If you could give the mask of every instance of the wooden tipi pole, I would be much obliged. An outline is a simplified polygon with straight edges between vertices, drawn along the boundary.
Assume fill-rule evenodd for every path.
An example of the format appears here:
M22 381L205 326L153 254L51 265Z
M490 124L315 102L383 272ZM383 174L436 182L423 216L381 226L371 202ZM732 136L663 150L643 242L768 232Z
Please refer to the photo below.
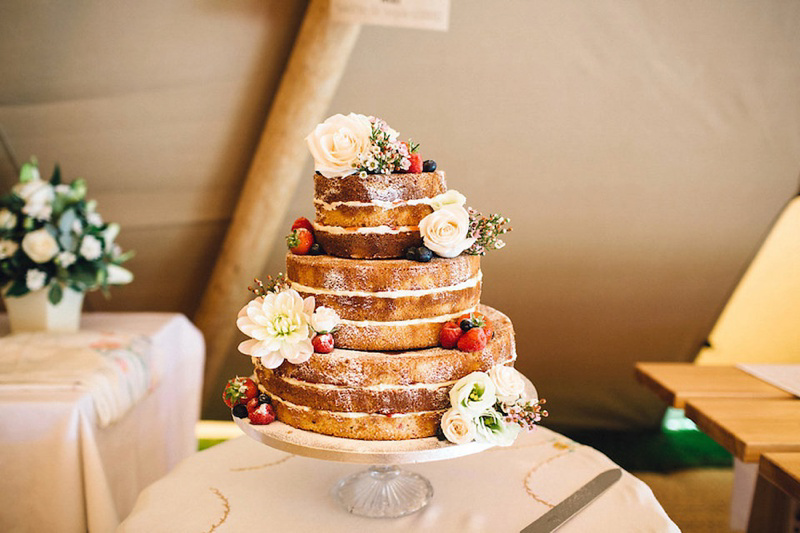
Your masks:
M329 15L329 0L311 0L275 97L263 132L252 161L219 256L194 321L204 334L207 348L203 398L206 405L215 395L213 388L236 339L235 317L248 298L246 288L254 276L261 275L308 156L303 139L323 117L335 92L359 33L360 25L331 22Z

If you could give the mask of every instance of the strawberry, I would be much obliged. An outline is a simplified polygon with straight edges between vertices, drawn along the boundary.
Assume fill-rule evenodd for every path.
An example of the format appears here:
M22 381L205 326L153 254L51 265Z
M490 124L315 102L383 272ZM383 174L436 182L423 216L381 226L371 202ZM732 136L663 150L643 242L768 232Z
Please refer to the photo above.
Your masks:
M298 217L291 226L291 230L295 230L299 228L303 228L308 230L313 236L314 231L312 223L305 217Z
M418 152L409 154L410 163L410 168L406 171L409 173L421 173L423 168L423 162L421 156Z
M325 354L332 352L334 348L334 340L333 336L329 333L325 333L316 335L312 339L312 344L315 352Z
M457 322L450 321L450 322L445 323L440 332L439 339L440 345L444 348L450 349L455 348L460 338L464 333Z
M459 350L467 352L475 352L483 350L489 341L483 328L476 327L468 330L459 338L457 345Z
M313 234L308 229L300 227L302 228L293 229L291 234L287 236L287 246L292 253L298 255L306 255L309 251L314 243Z
M246 405L248 416L258 408L262 403L263 402L260 402L258 397L254 397L247 402Z
M237 376L227 382L223 392L223 399L227 406L231 408L236 405L244 403L258 395L258 389L255 383L250 379Z
M275 421L275 411L271 404L264 403L259 405L256 409L249 414L250 423L254 425L265 425Z

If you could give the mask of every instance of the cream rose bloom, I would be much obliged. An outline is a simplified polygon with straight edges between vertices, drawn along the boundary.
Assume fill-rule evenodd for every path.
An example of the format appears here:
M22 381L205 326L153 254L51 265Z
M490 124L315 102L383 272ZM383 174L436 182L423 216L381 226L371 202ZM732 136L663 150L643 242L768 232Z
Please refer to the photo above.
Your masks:
M452 387L449 394L450 398L451 406L461 411L466 415L471 416L475 416L494 406L496 400L495 391L495 386L487 374L483 372L474 372L463 377Z
M476 440L480 442L484 442L499 446L510 446L516 439L521 430L519 425L505 422L500 414L493 409L487 409L475 418L476 434Z
M0 209L0 228L6 229L10 229L14 227L17 223L17 219L16 215L7 209L3 208L4 209Z
M466 237L469 229L469 214L463 206L455 204L447 204L420 220L419 227L425 246L441 257L450 258L456 257L471 246L477 239Z
M29 181L15 185L11 191L26 202L21 211L31 217L43 220L48 219L52 213L52 204L55 195L53 186L49 183L40 179L34 179ZM38 178L38 170L35 175Z
M497 399L506 404L513 404L523 396L525 389L525 382L521 374L512 367L503 365L495 365L488 373L490 378L495 386Z
M21 241L21 245L24 252L36 263L45 263L51 260L59 251L59 246L55 239L46 229L43 228L26 234Z
M459 410L455 408L450 408L443 416L441 422L442 430L447 440L455 444L462 444L470 442L474 440L476 436L476 427L473 421L467 417Z
M453 205L464 206L466 202L466 197L456 190L452 189L444 193L436 196L431 199L430 205L435 211L440 209L446 205Z
M18 249L19 245L14 241L6 239L2 239L4 240L0 240L0 260L8 258L12 256Z
M282 364L284 360L297 364L307 361L313 352L313 348L310 337L309 319L314 309L314 297L308 297L304 300L294 289L288 289L277 293L270 293L263 297L256 298L247 304L239 313L236 324L239 329L252 339L240 343L238 348L243 354L260 358L263 365L271 369L276 368Z
M323 306L321 306L316 309L311 317L311 328L317 333L330 333L340 324L340 316L333 309Z
M315 170L328 178L339 178L355 173L361 157L369 154L371 143L372 126L367 116L351 113L346 116L341 114L333 115L317 126L305 139L315 162Z

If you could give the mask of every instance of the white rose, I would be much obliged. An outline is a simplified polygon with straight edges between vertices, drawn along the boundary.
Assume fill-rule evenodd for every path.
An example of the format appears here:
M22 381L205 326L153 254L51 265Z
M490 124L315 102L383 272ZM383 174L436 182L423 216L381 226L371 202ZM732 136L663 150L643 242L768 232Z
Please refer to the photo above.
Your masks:
M68 268L70 266L75 263L76 259L77 259L74 253L68 251L64 251L59 253L56 257L56 262L64 268Z
M11 189L16 195L25 200L25 204L22 209L22 212L29 216L42 220L48 219L52 213L52 204L54 197L54 189L50 183L40 180L34 180L23 183L19 183Z
M55 239L46 229L43 228L26 234L23 238L21 244L23 250L35 263L45 263L51 260L59 251L58 244Z
M340 324L340 316L333 309L323 306L321 306L316 309L311 317L311 326L316 333L330 333Z
M476 440L500 446L510 446L516 439L522 428L518 424L508 423L504 421L502 416L498 412L493 409L487 409L475 418L476 434Z
M441 257L450 258L456 257L473 244L476 239L466 237L469 229L469 214L462 206L455 204L448 204L428 215L420 221L419 226L425 246Z
M431 199L430 205L435 211L440 209L446 205L453 205L464 206L466 202L466 197L456 190L452 189Z
M82 240L79 251L80 255L90 261L98 259L102 254L103 248L101 242L97 238L92 235L86 235Z
M115 264L109 264L107 268L108 270L108 283L112 285L121 285L129 283L133 280L134 276L130 271L125 268Z
M451 406L460 410L466 414L474 416L494 406L496 400L495 391L495 386L487 374L482 372L474 372L462 378L457 382L450 391L450 396Z
M103 218L99 213L95 212L88 212L86 215L86 219L89 225L99 227L103 225Z
M329 178L343 177L355 173L361 157L365 157L370 153L372 126L368 118L359 114L351 113L346 116L339 114L330 117L316 127L305 139L315 162L315 170Z
M14 241L6 239L2 239L4 240L0 240L0 259L5 259L10 257L16 252L18 248L18 244Z
M441 422L441 427L446 438L451 442L457 444L461 444L473 441L476 436L476 427L473 421L465 416L461 411L455 408L450 408L443 416Z
M40 289L44 287L47 276L45 272L35 269L30 269L26 274L26 284L27 288L31 291L35 291Z
M10 229L16 226L17 220L16 215L7 209L3 208L4 209L0 209L0 228L6 229Z
M512 404L522 397L525 389L525 382L521 374L512 367L503 365L496 365L490 370L488 374L495 386L497 399L504 403Z

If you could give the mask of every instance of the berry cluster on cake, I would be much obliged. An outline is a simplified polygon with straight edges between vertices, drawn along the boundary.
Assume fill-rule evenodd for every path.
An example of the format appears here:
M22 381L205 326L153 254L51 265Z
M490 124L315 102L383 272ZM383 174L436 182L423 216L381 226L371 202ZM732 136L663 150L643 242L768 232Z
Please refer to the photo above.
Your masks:
M437 436L457 444L476 440L508 446L522 429L529 429L544 416L543 401L525 396L525 380L513 367L516 356L513 327L507 316L480 303L482 280L480 258L489 250L501 249L508 219L500 215L485 216L466 206L466 198L456 190L448 190L445 175L432 160L423 161L417 144L399 140L399 134L380 119L352 113L329 117L305 138L315 163L314 188L315 221L297 218L287 239L286 273L250 288L257 296L240 311L236 326L251 339L241 342L239 350L253 359L254 377L231 379L223 395L236 417L248 417L251 424L264 424L276 419L300 429L345 438L372 440L397 440Z

